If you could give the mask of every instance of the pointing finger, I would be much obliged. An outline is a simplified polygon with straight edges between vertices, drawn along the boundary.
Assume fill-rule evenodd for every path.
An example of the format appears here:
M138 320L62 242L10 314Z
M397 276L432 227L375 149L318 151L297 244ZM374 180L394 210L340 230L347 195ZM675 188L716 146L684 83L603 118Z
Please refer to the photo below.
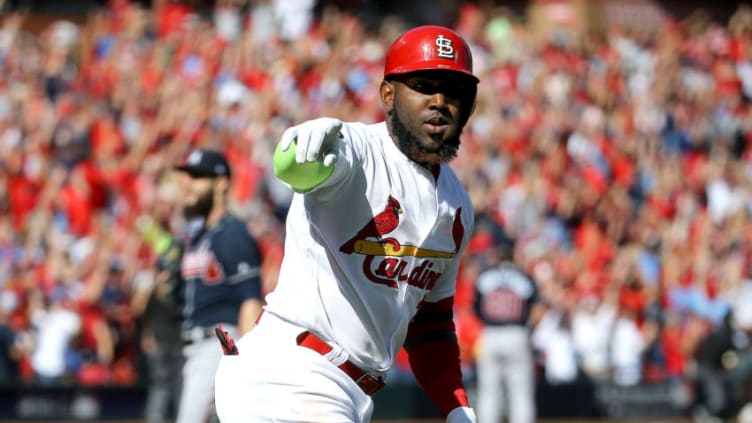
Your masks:
M296 136L296 127L292 127L285 130L281 138L280 144L280 148L282 152L287 151L293 143Z
M313 162L319 159L321 149L326 133L320 129L313 129L311 133L310 139L306 156L306 161Z
M296 161L298 164L302 164L306 162L308 152L310 148L310 143L312 134L309 128L305 126L301 126L298 130L297 144L296 157Z

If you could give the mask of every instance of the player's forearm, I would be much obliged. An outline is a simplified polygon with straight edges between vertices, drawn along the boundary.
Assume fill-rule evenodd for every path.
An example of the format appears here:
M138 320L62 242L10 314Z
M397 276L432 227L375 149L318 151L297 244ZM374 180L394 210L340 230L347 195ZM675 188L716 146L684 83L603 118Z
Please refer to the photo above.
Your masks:
M262 309L263 305L261 300L257 299L248 299L241 305L238 318L238 332L240 336L251 330L255 325L256 320Z
M459 348L456 342L444 341L423 344L415 348L408 353L410 364L416 379L419 384L426 392L439 409L442 416L447 417L456 407L469 407L469 402L462 380L459 357Z
M405 348L408 354L410 365L417 381L437 406L445 418L459 407L470 407L466 391L463 384L460 363L460 351L457 341L452 311L453 299L449 298L437 303L424 304L409 326Z

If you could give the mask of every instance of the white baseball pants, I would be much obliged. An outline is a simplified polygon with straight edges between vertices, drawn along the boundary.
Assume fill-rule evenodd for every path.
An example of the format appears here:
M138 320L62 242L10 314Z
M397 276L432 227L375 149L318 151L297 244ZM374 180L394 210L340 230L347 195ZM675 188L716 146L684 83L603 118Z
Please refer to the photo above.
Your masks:
M350 377L317 352L297 345L296 338L304 329L286 322L266 311L256 327L236 342L239 351L238 355L222 357L215 378L215 400L218 416L222 423L272 422L285 423L365 423L370 421L373 408L372 399L361 390Z

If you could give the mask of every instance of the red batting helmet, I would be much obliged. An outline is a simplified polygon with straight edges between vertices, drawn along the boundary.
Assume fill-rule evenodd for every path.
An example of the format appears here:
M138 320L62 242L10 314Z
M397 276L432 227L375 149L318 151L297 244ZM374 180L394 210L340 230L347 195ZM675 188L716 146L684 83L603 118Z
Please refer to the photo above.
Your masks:
M414 28L404 33L394 41L386 55L384 77L392 75L424 70L447 70L460 72L468 75L478 82L478 78L472 74L472 54L466 41L458 34L451 29L440 26L428 25Z

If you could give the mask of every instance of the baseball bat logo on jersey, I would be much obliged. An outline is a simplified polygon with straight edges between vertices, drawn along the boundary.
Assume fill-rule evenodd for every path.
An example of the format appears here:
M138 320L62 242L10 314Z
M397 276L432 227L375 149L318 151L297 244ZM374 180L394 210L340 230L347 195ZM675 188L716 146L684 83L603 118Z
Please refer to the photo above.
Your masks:
M363 266L363 270L366 277L373 282L396 288L399 282L404 282L422 289L431 289L442 273L433 268L436 264L433 259L445 259L454 257L458 250L464 235L464 228L461 222L461 207L456 211L452 227L452 236L455 247L454 251L442 251L423 248L416 246L403 244L395 238L386 236L399 227L399 217L403 212L399 201L392 196L388 196L386 207L359 230L356 235L342 245L339 250L346 254L361 254L366 256ZM377 257L382 259L375 263Z
M205 284L212 285L218 283L224 279L224 272L221 265L217 259L213 251L210 250L208 242L203 242L196 251L186 252L182 262L181 271L183 279L197 278L201 279Z

